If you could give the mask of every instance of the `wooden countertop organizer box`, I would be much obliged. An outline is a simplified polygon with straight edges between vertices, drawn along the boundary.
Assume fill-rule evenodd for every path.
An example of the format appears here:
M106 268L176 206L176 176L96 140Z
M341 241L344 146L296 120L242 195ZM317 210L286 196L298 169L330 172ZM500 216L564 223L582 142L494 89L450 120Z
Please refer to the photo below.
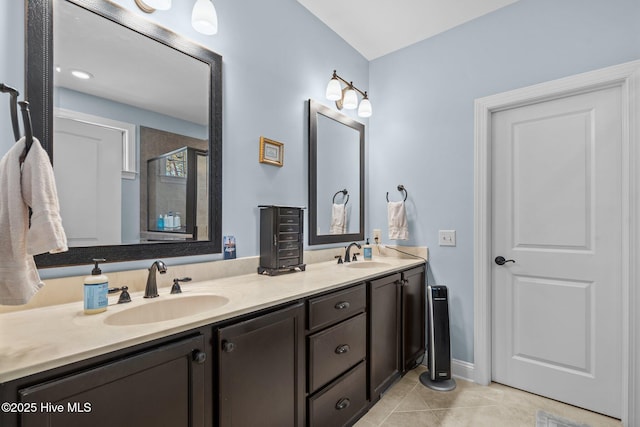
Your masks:
M272 276L293 271L304 271L306 266L303 262L303 207L294 207L270 205L260 205L260 263L258 269L258 273Z

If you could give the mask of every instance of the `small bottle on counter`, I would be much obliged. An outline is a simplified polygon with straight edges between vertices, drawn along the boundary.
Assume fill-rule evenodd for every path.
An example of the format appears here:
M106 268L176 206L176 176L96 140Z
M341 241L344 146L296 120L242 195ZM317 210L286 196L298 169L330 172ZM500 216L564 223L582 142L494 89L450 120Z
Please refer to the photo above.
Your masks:
M106 275L102 275L102 271L99 267L99 262L104 262L106 259L93 259L95 265L92 271L91 276L87 276L84 281L84 314L94 314L106 311L108 303L108 279Z
M163 231L164 229L164 217L161 215L159 215L157 220L156 229L160 231Z
M179 230L181 227L181 219L179 211L174 214L173 221L173 223L174 229Z
M370 244L369 243L369 239L367 238L366 242L363 249L364 255L364 260L372 260L372 248Z

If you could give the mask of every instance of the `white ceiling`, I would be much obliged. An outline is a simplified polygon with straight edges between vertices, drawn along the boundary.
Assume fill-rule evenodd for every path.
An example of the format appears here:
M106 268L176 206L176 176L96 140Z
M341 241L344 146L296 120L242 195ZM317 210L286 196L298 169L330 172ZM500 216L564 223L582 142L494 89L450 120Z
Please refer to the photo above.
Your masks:
M297 0L365 57L369 60L377 58L425 39L503 7L516 2L516 0L350 0Z

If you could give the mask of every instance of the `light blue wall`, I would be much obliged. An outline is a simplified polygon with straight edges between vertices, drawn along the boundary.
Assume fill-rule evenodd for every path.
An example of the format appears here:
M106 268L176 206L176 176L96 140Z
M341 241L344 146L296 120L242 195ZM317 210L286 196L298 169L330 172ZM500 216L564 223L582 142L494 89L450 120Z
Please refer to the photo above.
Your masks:
M368 87L368 61L294 0L215 0L219 21L219 34L205 37L191 28L190 17L194 1L174 1L171 10L147 15L137 9L133 0L114 1L145 18L158 23L222 55L223 64L223 234L236 236L238 257L258 255L258 204L285 204L308 206L307 129L307 100L311 98L323 101L325 88L334 69L363 87ZM0 1L0 51L2 55L0 62L0 81L22 87L24 54L23 41L23 2L19 0ZM280 168L258 162L260 135L285 143L284 167ZM8 111L0 110L1 136L0 155L4 155L12 139ZM40 270L42 278L87 273L86 266ZM103 272L148 267L149 261L105 264ZM167 259L167 265L221 259L219 255ZM0 98L2 104L9 101ZM6 64L6 58L13 58Z
M399 198L395 185L404 183L409 193L407 204L411 238L407 244L426 245L430 248L430 283L445 284L450 288L450 309L453 358L473 363L473 181L473 103L476 98L640 58L640 0L523 0L437 36L370 62L370 91L372 99L376 99L374 115L370 121L369 228L386 228L385 192ZM457 247L438 247L437 242L438 229L456 229Z
M323 97L327 81L333 69L369 90L375 111L367 126L367 200L366 235L374 228L383 228L383 241L387 242L385 194L389 190L391 200L398 200L397 184L404 184L410 194L407 203L411 239L403 244L430 246L430 282L448 285L451 291L451 324L453 358L473 362L473 100L479 97L640 58L640 0L523 0L432 38L369 63L294 0L215 0L221 28L218 36L200 36L189 25L191 1L175 1L173 9L148 16L136 10L133 0L116 0L125 7L202 44L223 56L223 233L236 235L239 257L258 254L258 203L307 205L307 126L306 99L313 98L331 106ZM22 1L0 1L0 81L23 88ZM283 169L257 163L259 136L286 143ZM7 151L12 139L6 99L0 99L0 155ZM437 229L457 229L457 247L437 247ZM40 271L44 277L86 273L86 268L60 268ZM147 266L148 261L105 265L104 271ZM168 260L169 264L220 259L216 255Z

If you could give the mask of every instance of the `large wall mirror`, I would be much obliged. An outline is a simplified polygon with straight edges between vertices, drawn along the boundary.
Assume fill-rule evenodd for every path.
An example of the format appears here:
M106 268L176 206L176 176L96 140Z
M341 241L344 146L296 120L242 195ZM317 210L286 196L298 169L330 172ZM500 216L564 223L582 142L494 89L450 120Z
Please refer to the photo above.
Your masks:
M313 100L309 101L309 244L313 245L364 240L364 125Z
M26 95L31 104L34 132L52 159L59 195L61 213L70 248L67 253L38 255L36 261L39 267L86 264L96 257L117 261L221 253L221 157L222 141L221 56L106 0L28 0L26 33Z

